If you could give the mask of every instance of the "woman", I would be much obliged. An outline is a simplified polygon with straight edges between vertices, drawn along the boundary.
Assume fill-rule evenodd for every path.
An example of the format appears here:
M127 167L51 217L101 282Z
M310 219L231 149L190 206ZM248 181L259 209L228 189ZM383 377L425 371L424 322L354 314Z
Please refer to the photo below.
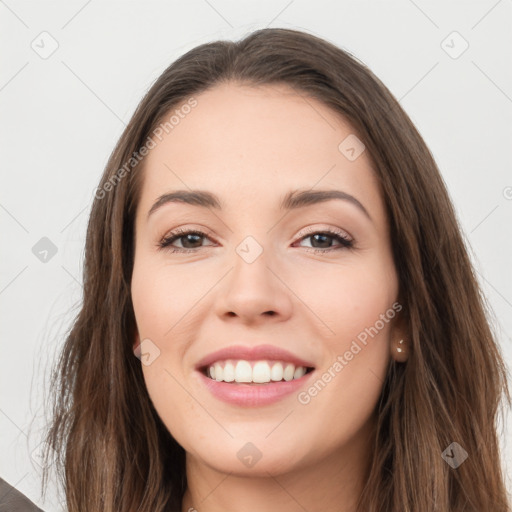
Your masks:
M266 29L252 33L240 42L215 42L192 49L165 70L141 102L111 156L95 195L86 240L83 304L64 347L55 380L56 398L48 442L59 454L69 511L175 511L260 510L510 512L501 468L495 422L501 398L509 398L505 370L446 188L428 148L397 101L368 69L344 51L314 36L287 29Z

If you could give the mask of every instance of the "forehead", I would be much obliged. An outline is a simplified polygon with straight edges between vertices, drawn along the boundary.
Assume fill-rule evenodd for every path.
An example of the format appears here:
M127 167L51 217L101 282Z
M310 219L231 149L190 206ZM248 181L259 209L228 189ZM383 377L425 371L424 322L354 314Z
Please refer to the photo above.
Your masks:
M317 100L283 85L268 85L257 87L229 83L216 86L194 97L196 104L192 109L184 109L174 120L180 120L160 136L162 140L155 138L156 146L146 156L140 208L147 212L154 200L164 192L185 188L211 190L221 197L224 203L238 207L254 197L271 201L273 196L281 197L291 189L341 189L365 201L368 210L376 216L382 215L382 203L377 183L366 150L355 159L349 159L343 151L346 141L357 141L355 132L343 117ZM180 104L172 110L180 112Z

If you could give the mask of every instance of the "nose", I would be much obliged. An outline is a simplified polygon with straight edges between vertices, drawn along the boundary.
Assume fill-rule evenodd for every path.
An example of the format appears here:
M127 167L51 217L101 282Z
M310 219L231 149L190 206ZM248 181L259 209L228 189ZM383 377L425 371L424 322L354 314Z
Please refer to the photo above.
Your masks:
M249 263L239 256L235 255L233 268L223 281L222 287L217 295L215 308L218 316L225 320L236 321L246 324L255 324L263 322L281 322L291 317L293 305L292 300L292 293L284 283L285 281L277 270L268 266L264 252L254 261Z

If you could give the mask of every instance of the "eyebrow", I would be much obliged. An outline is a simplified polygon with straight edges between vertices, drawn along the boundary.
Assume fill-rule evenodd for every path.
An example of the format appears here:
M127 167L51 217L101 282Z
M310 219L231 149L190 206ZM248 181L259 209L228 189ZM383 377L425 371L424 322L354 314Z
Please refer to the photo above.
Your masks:
M338 190L294 190L287 193L282 199L280 203L280 209L288 211L332 200L341 200L349 202L357 207L371 221L373 221L367 210L359 200L353 196L345 192ZM216 195L208 191L196 190L178 190L161 195L152 206L149 211L147 217L148 217L164 205L168 203L182 203L207 208L212 208L218 210L222 209L221 201Z

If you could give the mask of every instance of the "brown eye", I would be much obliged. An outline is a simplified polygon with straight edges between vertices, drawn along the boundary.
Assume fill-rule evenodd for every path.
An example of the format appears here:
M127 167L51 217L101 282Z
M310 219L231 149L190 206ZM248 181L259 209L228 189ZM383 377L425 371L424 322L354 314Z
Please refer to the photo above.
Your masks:
M158 244L158 249L172 249L172 252L192 252L202 247L202 241L209 238L205 233L195 230L178 230L164 237ZM177 241L182 245L180 246L173 245Z
M300 242L311 238L311 244L309 247L315 252L327 252L331 250L346 248L352 248L354 242L343 233L328 230L326 231L321 231L313 232L301 238ZM338 243L338 245L333 245L333 241Z

